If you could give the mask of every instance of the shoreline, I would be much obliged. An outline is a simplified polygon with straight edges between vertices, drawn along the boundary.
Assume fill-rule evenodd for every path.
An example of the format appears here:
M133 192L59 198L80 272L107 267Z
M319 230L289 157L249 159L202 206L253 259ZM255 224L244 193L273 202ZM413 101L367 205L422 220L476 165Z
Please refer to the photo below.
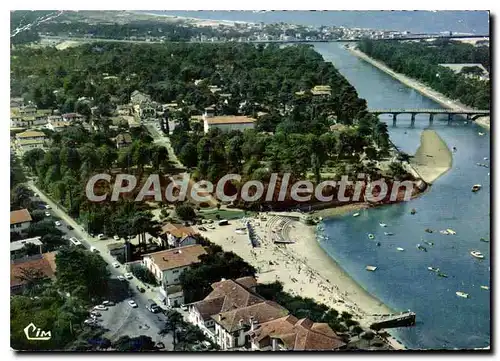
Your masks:
M431 184L451 169L453 160L452 154L448 146L435 130L428 129L424 129L421 135L420 144L415 154L410 161L410 165L414 168L419 175L426 183Z
M260 212L260 216L246 218L252 225L261 243L259 247L253 248L249 243L247 234L240 234L235 231L244 225L245 220L233 221L228 225L205 231L197 230L200 234L227 251L233 252L256 268L258 282L264 284L279 281L283 284L284 291L296 296L309 297L334 309L340 313L344 311L351 313L354 319L358 321L362 327L368 328L370 324L369 315L395 313L392 309L367 291L348 274L342 267L324 251L316 234L316 228L286 217L272 215ZM360 204L337 207L334 213L338 215L344 214L360 208ZM294 243L278 245L273 242L274 230L285 238L294 241ZM389 336L386 341L392 348L400 350L406 349L405 345Z
M403 84L417 91L424 96L438 103L444 107L449 109L464 110L473 110L473 108L467 106L457 101L451 99L417 80L396 72L381 62L372 58L361 51L352 47L345 48L354 55L386 73ZM490 117L488 116L476 118L474 122L480 126L489 130L490 128Z
M192 17L171 15L167 14L159 14L148 12L137 12L132 10L128 12L131 14L152 17L160 17L165 19L169 19L175 21L182 21L190 23L196 26L220 26L218 25L233 27L237 24L256 24L249 22L245 21L225 20L218 20Z

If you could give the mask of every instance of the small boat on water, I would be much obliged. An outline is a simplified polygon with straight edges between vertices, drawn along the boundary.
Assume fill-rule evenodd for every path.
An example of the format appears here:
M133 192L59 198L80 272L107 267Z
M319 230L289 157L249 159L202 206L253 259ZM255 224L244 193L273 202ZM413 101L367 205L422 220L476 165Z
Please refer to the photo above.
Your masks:
M384 232L384 235L389 236L391 236L395 234L391 232L390 232Z
M425 232L429 233L433 233L433 230L432 230L428 228L424 230L426 231Z
M488 157L485 157L482 159L487 160L488 160Z
M435 244L433 242L425 240L422 240L424 243L430 246L433 246Z
M445 274L440 272L437 272L437 276L440 277L444 278L448 278L448 275Z
M438 272L440 271L439 268L429 267L427 267L428 270L434 272Z
M415 213L416 215L416 209L413 208L410 212L410 214L414 215Z
M450 233L446 230L441 230L440 233L444 235L449 235Z
M353 217L357 217L361 214L359 213L355 213L354 212Z
M485 133L479 132L478 133L479 136L484 136Z
M463 298L467 298L470 296L467 293L459 291L458 292L457 290L456 295Z
M471 251L470 254L474 257L479 259L483 259L484 257L484 256L481 252L477 251Z
M453 147L453 152L456 152L457 150L457 148L455 147Z
M369 235L368 233L368 237L369 239L373 239L376 237L374 235L370 233Z
M419 250L426 252L427 252L427 249L423 246L421 244L417 244L416 248Z
M365 269L368 271L372 271L372 272L376 270L378 268L375 266L367 265Z
M395 248L399 251L404 251L404 248L399 247Z
M471 190L473 191L471 192L476 192L480 190L482 186L479 184L475 184L476 185L473 185Z
M385 227L388 226L384 223L380 223L378 224L382 227Z
M489 290L489 287L487 286L481 285L480 288L485 290Z
M487 243L490 241L484 238L480 238L480 241Z
M452 229L447 229L445 230L449 233L447 234L454 235L457 233Z
M381 246L381 243L379 242L376 243L377 246Z

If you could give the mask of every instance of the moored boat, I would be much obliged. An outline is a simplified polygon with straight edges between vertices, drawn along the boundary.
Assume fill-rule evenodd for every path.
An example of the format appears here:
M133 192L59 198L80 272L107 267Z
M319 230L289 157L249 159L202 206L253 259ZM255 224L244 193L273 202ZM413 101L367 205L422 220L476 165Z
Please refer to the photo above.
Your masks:
M489 290L489 287L487 286L481 285L480 288L485 290Z
M370 233L369 235L368 233L368 237L369 239L373 239L376 237L374 235Z
M404 251L404 248L399 247L395 248L399 251Z
M450 233L446 230L441 230L440 233L444 235L449 235Z
M384 232L384 235L389 236L395 235L391 232Z
M452 229L447 229L445 230L449 233L448 234L454 235L457 233Z
M376 270L378 268L375 266L367 265L365 269L368 271L372 271L372 272Z
M470 254L474 257L479 259L483 259L484 257L484 256L481 252L477 251L471 251Z
M445 274L440 272L437 272L437 276L440 277L445 278L449 277Z
M482 186L480 184L476 184L472 186L472 189L471 187L472 192L476 192L480 190Z
M414 208L409 212L413 215L416 214L416 209Z
M419 250L427 252L427 249L423 246L421 244L417 244L417 249L419 249Z
M431 229L427 228L426 227L425 232L429 233L433 233L433 231Z
M436 272L439 272L439 268L429 267L426 268L430 271Z
M361 214L359 213L355 213L354 212L353 217L357 217Z
M382 227L385 227L388 226L384 223L380 223L378 224Z
M480 241L488 243L489 241L488 240L484 238L480 238Z
M470 296L467 293L459 291L458 292L457 290L456 295L463 298L467 298Z

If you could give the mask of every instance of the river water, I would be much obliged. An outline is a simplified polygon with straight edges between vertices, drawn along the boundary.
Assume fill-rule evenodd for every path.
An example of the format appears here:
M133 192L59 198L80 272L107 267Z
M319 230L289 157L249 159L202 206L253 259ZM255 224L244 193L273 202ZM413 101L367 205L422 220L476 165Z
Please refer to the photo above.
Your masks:
M450 147L457 146L457 152L453 154L453 168L436 181L428 193L410 202L362 211L360 216L355 218L350 215L324 220L324 227L328 240L320 243L325 251L368 291L395 310L413 310L418 314L416 327L396 329L392 334L410 348L463 348L484 347L490 344L490 291L480 289L481 285L490 286L490 244L480 241L481 236L490 240L490 169L477 166L477 162L490 164L490 133L475 125L464 125L462 121L449 127L443 116L442 122L436 117L433 127ZM442 108L440 105L426 98L348 52L339 44L316 44L315 48L327 61L331 61L357 90L360 97L366 99L369 108ZM422 130L429 126L426 115L417 116L415 128L409 128L410 118L399 115L397 128L392 128L392 119L380 118L388 122L391 140L404 151L414 154L418 147ZM442 278L427 270L428 266L439 267L449 278ZM486 256L484 260L475 259L468 253L472 250L478 250ZM449 228L455 230L457 235L443 235L437 232ZM477 183L482 184L482 191L471 193L471 186ZM365 272L365 265L377 265L376 272ZM468 299L457 297L456 290L470 294ZM368 239L367 233L373 233L381 246ZM416 249L416 243L421 243L429 250L425 252ZM434 247L423 243L421 238L434 243ZM414 216L409 213L412 207L418 211ZM394 236L385 236L383 232L393 232ZM435 231L431 234L425 232L426 227ZM403 247L405 252L397 252L396 247ZM379 223L387 223L387 228L380 227ZM479 132L487 133L480 137Z

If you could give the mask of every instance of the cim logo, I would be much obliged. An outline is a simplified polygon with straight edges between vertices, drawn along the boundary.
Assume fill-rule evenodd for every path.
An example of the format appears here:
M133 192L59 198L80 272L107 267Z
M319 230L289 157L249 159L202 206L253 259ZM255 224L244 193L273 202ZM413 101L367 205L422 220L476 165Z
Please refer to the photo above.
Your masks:
M29 325L24 328L24 332L28 340L50 340L51 338L51 331L43 331L39 328L38 328L32 323L29 324Z

